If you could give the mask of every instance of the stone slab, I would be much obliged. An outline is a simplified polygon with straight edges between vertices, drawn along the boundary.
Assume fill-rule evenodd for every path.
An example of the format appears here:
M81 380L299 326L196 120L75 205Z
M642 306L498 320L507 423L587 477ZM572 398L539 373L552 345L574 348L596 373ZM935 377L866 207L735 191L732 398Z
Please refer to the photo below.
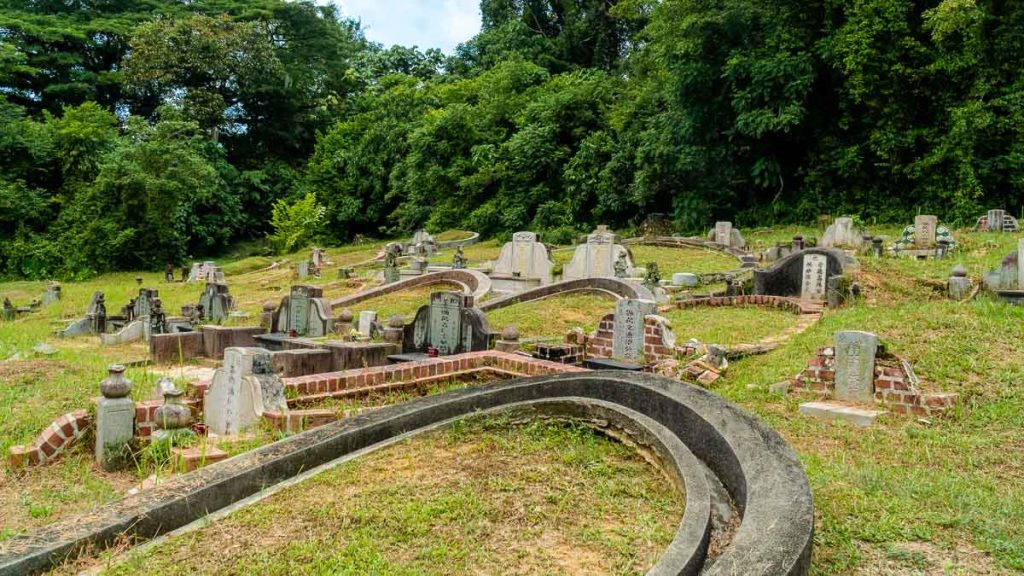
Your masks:
M835 351L835 399L870 404L874 402L874 375L875 359L878 348L878 336L872 333L860 331L841 331L836 333L834 345Z
M807 416L833 421L840 420L848 422L860 427L869 427L878 416L885 414L885 411L880 411L857 408L829 402L808 402L799 405L799 412Z

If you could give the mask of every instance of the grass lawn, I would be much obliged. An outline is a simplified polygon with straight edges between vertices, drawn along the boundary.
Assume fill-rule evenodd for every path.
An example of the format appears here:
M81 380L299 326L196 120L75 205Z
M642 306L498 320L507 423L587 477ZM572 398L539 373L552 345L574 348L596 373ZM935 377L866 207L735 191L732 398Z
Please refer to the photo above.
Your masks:
M350 309L357 321L361 311L376 311L379 321L385 323L392 315L397 314L401 315L407 323L412 321L420 307L429 304L430 296L433 292L448 291L462 291L457 284L440 283L426 286L415 287L392 294L377 297L354 304Z
M681 344L693 338L704 344L719 344L725 346L733 346L741 344L755 344L767 337L779 334L797 323L798 316L791 312L770 308L755 306L739 306L735 307L700 307L685 309L678 309L661 314L670 320L672 329Z
M602 316L615 311L615 300L607 295L581 293L577 294L570 293L514 305L487 313L487 317L492 330L499 331L510 325L515 325L519 330L521 338L553 338L560 339L571 329L578 326L583 328L589 332L595 330Z
M671 540L683 512L683 497L662 473L625 446L579 425L543 421L519 426L502 417L462 420L453 427L412 439L342 465L194 531L169 540L103 573L108 575L190 573L454 575L487 574L642 574L651 567Z
M740 267L740 261L734 257L715 250L696 248L678 248L654 246L632 245L629 248L636 266L645 267L651 262L656 262L664 280L670 279L672 273L683 272L702 274L727 271L736 269Z

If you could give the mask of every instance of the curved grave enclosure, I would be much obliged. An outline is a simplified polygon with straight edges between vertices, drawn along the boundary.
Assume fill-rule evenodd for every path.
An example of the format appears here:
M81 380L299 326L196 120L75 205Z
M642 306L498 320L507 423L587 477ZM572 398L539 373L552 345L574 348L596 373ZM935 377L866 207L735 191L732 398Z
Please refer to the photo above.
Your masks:
M860 266L855 259L840 250L825 248L810 248L797 251L781 259L767 269L754 271L754 293L758 295L770 295L824 300L828 279L841 274L848 269L855 269ZM811 282L810 266L813 261L820 269L814 276L816 282Z
M472 296L478 302L482 297L491 292L492 283L486 274L475 270L467 269L453 269L430 273L403 280L375 288L353 295L331 301L331 309L348 307L367 300L417 287L443 283L447 284L451 283L460 285L464 294Z
M686 510L673 542L649 574L665 575L804 574L808 570L813 536L813 506L808 481L795 454L782 438L762 421L708 391L662 377L632 372L599 372L523 378L449 392L382 409L310 430L166 482L159 487L115 502L86 517L59 523L0 543L0 575L40 573L87 546L105 547L121 536L150 538L173 530L300 473L404 434L433 428L470 414L546 401L575 406L582 414L601 410L632 429L631 437L644 437L654 447L672 476L686 488ZM717 554L712 560L707 557L711 510L726 493L740 519L734 531L716 545Z
M571 293L583 292L607 294L619 299L629 299L654 301L655 297L651 291L641 283L617 278L584 278L572 280L563 281L480 303L477 307L482 311L487 312L514 305L553 296Z

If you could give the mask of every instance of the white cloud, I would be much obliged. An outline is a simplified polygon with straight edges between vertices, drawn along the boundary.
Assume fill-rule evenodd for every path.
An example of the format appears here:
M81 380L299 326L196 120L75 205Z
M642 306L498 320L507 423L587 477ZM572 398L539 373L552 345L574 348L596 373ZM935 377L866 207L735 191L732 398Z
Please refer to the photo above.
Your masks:
M449 54L460 43L470 39L480 30L481 21L478 0L334 0L345 16L360 20L367 38L388 46L396 44L410 47L416 46L423 50L430 48L438 48ZM331 0L320 0L327 4Z

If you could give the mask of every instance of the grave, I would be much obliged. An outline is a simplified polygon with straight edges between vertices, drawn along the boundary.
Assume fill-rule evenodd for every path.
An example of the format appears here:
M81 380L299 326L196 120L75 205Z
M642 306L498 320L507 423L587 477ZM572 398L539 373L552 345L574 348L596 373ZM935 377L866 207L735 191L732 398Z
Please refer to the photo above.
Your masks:
M816 302L827 302L830 288L838 285L837 280L844 272L845 268L858 266L856 261L839 250L820 248L810 248L792 254L780 260L767 270L754 270L754 294L792 297L796 297Z
M571 261L564 267L562 279L564 281L588 278L617 277L615 263L621 259L625 260L628 269L632 270L634 266L632 258L628 250L623 246L615 243L617 236L608 230L607 226L601 225L593 232L587 236L586 243L576 247Z
M69 322L63 329L58 332L59 336L63 338L67 338L104 333L106 329L106 314L105 297L103 292L98 291L93 294L87 307L85 316L76 320Z
M899 255L916 258L942 258L949 251L957 246L950 230L943 226L939 226L937 217L933 215L917 215L913 225L904 228L899 239L894 243L893 252Z
M494 268L490 275L495 291L515 293L549 284L553 282L552 269L553 265L547 247L540 242L536 233L530 232L516 232L510 241L503 246Z
M239 347L225 349L223 366L216 371L204 398L204 422L211 432L221 435L235 435L245 432L259 422L266 411L288 412L282 380L273 372L270 352L264 349Z
M358 332L363 336L367 338L372 338L378 335L379 330L377 328L377 312L373 311L361 311L359 317L357 328Z
M864 246L866 232L856 227L853 218L847 217L839 217L832 224L828 226L818 245L824 248L833 248L857 250Z
M995 232L999 233L1006 232L1015 233L1019 231L1018 220L1004 210L1000 209L989 210L985 215L979 217L975 226L975 231L988 232Z
M645 334L645 320L647 315L656 313L655 303L650 301L627 299L621 299L616 302L613 329L613 335L612 358L632 361L644 359Z
M224 274L220 267L216 266L215 262L211 261L206 261L202 263L193 263L186 282L205 282L226 283Z
M1015 305L1024 305L1024 266L1020 266L1024 258L1024 239L1019 239L1017 249L1004 257L1001 262L1000 267L985 274L983 281L986 288L995 293L1000 298Z
M737 249L746 249L746 242L739 230L733 227L732 223L727 221L718 221L708 234L707 239L717 244Z
M289 334L297 336L320 337L326 336L332 332L333 321L330 302L324 298L322 288L314 286L298 285L291 288L289 295L283 298L272 322L272 332Z
M62 297L62 289L60 284L55 282L51 282L44 292L42 299L42 304L45 306L49 306L60 301Z
M859 331L840 331L835 334L835 398L839 400L863 403L874 403L874 379L875 359L878 349L878 338L875 334Z
M405 326L402 354L417 353L427 353L432 349L439 355L448 355L489 349L492 337L491 331L485 315L479 310L473 307L473 297L455 292L436 292L431 295L429 304L420 308L412 324Z
M233 298L229 293L229 289L227 285L218 283L208 282L205 287L203 293L200 297L196 310L198 320L205 322L210 322L216 324L221 324L226 321L231 311L234 307L234 302Z

